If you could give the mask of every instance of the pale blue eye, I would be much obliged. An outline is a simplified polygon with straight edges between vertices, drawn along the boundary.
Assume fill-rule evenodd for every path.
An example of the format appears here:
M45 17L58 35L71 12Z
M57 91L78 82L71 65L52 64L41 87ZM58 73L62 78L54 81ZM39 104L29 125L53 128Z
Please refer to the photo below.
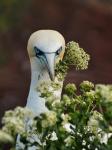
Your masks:
M62 50L62 45L56 52L57 57L61 52Z
M41 51L41 50L36 47L34 47L35 53L37 57L43 55L45 54Z

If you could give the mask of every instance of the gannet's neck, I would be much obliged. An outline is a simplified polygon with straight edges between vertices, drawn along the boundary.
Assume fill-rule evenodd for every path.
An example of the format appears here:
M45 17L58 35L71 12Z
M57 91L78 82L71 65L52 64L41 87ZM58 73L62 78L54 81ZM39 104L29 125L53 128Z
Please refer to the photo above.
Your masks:
M37 87L39 87L39 84L44 81L45 81L45 82L49 80L50 82L50 79L48 73L44 64L42 63L44 62L40 62L40 60L35 57L30 59L31 67L31 81L29 93L27 101L27 105L25 105L29 108L37 115L43 112L46 112L47 110L47 108L45 106L45 101L44 99L40 97L40 94L38 90L37 91Z
M35 57L36 58L30 59L31 65L31 81L29 93L27 101L27 105L26 106L32 110L36 115L40 115L38 114L48 111L47 107L45 105L45 99L41 97L41 94L37 87L39 87L43 82L48 83L48 82L50 83L51 81L46 67L45 64ZM58 89L51 89L53 90L53 94L56 98L56 99L60 100L61 98L61 94L63 85L63 81L54 81L57 82L60 84L60 88Z

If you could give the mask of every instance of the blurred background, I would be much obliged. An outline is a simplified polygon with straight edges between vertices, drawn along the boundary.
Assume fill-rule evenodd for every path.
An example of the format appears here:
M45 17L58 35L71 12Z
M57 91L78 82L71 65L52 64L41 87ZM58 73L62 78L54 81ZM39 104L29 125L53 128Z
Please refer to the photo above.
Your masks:
M77 72L71 68L66 78L65 82L73 82L77 84L84 80L88 80L97 83L109 84L112 83L112 0L21 0L0 0L0 119L3 115L5 110L13 108L17 106L25 106L26 102L30 84L30 67L29 60L26 48L28 39L31 33L37 30L42 29L52 29L57 30L62 33L66 40L66 42L73 40L79 43L80 47L82 47L91 55L91 59L88 70L84 71Z

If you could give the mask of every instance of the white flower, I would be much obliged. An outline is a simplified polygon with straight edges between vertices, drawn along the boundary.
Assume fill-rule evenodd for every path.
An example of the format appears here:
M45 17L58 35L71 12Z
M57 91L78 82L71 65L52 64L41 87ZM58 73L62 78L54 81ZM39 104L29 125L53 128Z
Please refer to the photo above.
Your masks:
M0 131L0 143L7 143L8 142L13 143L14 141L13 137L7 133L1 130Z
M78 132L77 131L77 136L78 134L81 138L82 136L82 134Z
M90 143L87 147L90 149Z
M62 121L63 120L66 124L70 119L71 121L71 117L67 114L63 114L65 113L61 114Z
M4 116L2 120L2 122L4 125L2 129L3 131L8 133L14 136L19 133L20 134L22 134L25 130L25 119L29 117L33 116L31 112L28 108L24 108L18 107L13 110L15 111L6 111Z
M53 111L49 111L45 113L45 119L42 120L42 127L45 128L49 126L52 126L56 124L57 118L56 113Z
M112 86L111 85L107 85L97 84L96 87L96 91L100 93L103 99L108 102L112 101Z
M86 145L86 141L84 139L82 142L82 145Z
M71 132L74 133L74 132L71 128L71 127L75 129L76 128L74 124L73 126L71 123L66 123L62 125L64 126L63 127L67 132Z
M72 136L68 136L64 141L66 144L66 146L71 146L74 140L74 137Z
M98 113L100 112L94 111L93 115L91 116L88 122L88 130L92 131L93 133L97 134L102 131L99 127L99 121L103 120L103 118L102 114Z
M58 138L55 132L53 131L51 135L51 136L50 140L53 141L59 140L58 139Z
M95 137L96 136L91 136L89 137L90 141L94 141Z
M112 133L104 133L100 140L101 143L107 144L108 143L108 139L112 136Z

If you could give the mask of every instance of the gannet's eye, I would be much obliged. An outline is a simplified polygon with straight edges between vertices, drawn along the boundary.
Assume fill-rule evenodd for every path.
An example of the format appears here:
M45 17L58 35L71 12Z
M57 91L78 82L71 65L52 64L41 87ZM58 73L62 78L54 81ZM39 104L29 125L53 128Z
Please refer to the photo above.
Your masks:
M57 57L61 52L62 50L62 45L56 52Z
M36 47L34 47L35 53L37 57L43 55L45 54L41 51L41 50Z

